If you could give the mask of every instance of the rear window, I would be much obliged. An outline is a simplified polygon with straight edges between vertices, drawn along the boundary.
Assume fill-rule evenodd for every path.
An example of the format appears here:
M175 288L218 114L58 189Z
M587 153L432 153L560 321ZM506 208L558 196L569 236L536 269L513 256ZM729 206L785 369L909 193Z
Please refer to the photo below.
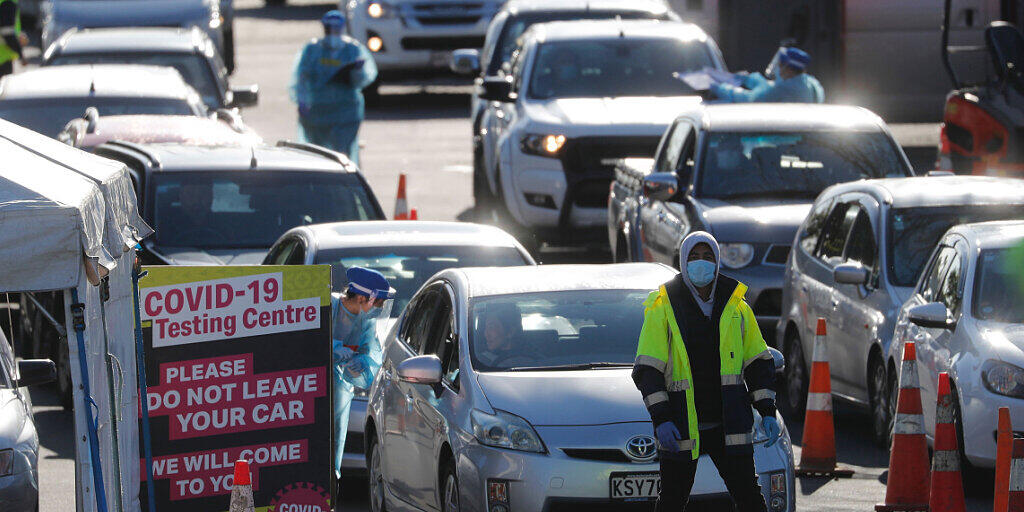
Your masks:
M0 118L51 137L56 137L69 121L82 116L88 107L96 107L101 116L116 115L201 115L186 99L164 98L54 98L26 101L16 100L0 101Z

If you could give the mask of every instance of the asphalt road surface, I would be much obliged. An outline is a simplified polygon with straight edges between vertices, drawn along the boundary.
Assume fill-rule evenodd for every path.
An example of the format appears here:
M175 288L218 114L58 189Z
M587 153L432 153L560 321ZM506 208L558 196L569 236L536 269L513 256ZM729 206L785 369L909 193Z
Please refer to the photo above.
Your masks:
M393 211L398 174L407 172L409 205L417 209L421 219L439 220L472 219L470 130L468 86L422 88L413 86L384 86L381 107L370 109L361 131L361 168L389 216ZM296 137L296 112L286 93L296 53L306 41L320 33L319 17L333 4L293 1L289 7L266 8L260 0L237 0L235 26L239 65L232 79L234 84L258 83L261 87L260 106L244 111L244 119L269 142ZM884 498L888 452L873 445L869 439L870 425L866 416L853 408L837 403L835 417L839 462L857 471L852 479L798 479L797 509L809 511L840 511L869 510ZM75 490L72 413L60 409L51 388L33 390L36 419L41 441L40 466L41 511L73 511ZM914 163L923 169L933 156L935 124L893 128L901 142L917 146ZM339 511L367 511L365 479L344 479ZM969 490L969 511L991 510L991 474L983 472ZM598 262L607 260L606 253L561 249L542 252L541 260L548 262ZM800 445L801 425L791 419L788 424L795 444Z

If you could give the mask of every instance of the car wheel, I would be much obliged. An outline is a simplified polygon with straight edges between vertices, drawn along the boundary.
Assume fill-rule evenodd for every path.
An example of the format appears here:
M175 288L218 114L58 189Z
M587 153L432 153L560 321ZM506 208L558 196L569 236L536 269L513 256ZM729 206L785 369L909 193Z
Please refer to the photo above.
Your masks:
M384 477L381 463L382 457L380 445L374 434L370 433L368 450L369 460L367 466L369 470L368 477L368 492L370 508L372 512L385 512L387 509L386 505Z
M802 351L801 341L798 334L794 333L789 336L784 345L784 356L786 364L784 373L786 380L784 405L787 413L791 418L802 418L805 410L809 381Z
M495 197L490 188L484 169L482 149L478 145L474 144L473 165L473 194L477 216L485 220L493 214L491 212L494 206Z
M230 28L224 32L225 67L230 75L234 72L236 65L235 38L234 37L233 27Z
M888 381L887 388L889 395L889 417L894 420L895 418L899 394L899 386L897 372L896 368L890 368L887 379ZM894 428L890 428L888 434L884 440L884 448L890 448L893 440ZM890 422L891 427L894 427L894 423Z
M442 493L441 512L460 512L459 489L457 475L456 475L454 463L449 460L443 466L441 483L443 482Z
M868 374L870 378L869 384L870 388L870 404L872 415L873 438L880 447L887 448L892 428L892 406L890 402L891 392L889 388L890 380L887 374L884 362L877 356L872 359Z
M59 401L65 410L71 410L73 407L73 387L70 366L70 360L68 348L66 340L62 338L58 340L56 352L57 352L57 360L56 365L57 375L56 384Z
M959 395L956 386L951 386L951 394L953 405L953 419L957 442L958 451L960 462L960 471L964 490L969 494L976 489L987 489L991 494L991 486L992 479L991 472L977 471L968 459L965 453L965 449L963 429L963 417L961 411Z

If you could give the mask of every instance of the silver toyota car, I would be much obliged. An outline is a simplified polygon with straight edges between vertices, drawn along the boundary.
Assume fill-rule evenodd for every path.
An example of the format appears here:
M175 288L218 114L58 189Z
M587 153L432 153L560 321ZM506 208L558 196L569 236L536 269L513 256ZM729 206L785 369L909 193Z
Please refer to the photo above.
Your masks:
M371 510L430 510L483 512L589 510L639 506L656 498L660 482L649 415L630 377L643 316L642 303L650 291L673 276L675 271L661 264L631 263L612 265L554 265L525 267L448 269L432 277L413 298L385 343L382 370L370 391L365 429ZM772 511L795 510L793 460L789 435L783 425L783 439L769 448L759 427L755 434L755 460L761 486ZM691 509L728 510L733 505L711 461L702 455L692 494Z

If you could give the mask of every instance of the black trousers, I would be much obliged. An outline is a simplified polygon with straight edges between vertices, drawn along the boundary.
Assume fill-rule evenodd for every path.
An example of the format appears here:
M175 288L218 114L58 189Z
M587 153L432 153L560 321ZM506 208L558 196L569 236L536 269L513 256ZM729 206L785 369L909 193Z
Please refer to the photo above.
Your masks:
M5 75L13 74L14 70L14 61L12 60L0 64L0 77L7 76Z
M734 455L726 454L724 448L724 436L721 427L700 432L700 441L701 453L710 456L735 503L737 512L767 512L766 504L759 485L752 455ZM698 462L686 456L680 458L660 457L660 473L662 481L661 491L656 507L656 512L680 512L685 509L693 485Z

